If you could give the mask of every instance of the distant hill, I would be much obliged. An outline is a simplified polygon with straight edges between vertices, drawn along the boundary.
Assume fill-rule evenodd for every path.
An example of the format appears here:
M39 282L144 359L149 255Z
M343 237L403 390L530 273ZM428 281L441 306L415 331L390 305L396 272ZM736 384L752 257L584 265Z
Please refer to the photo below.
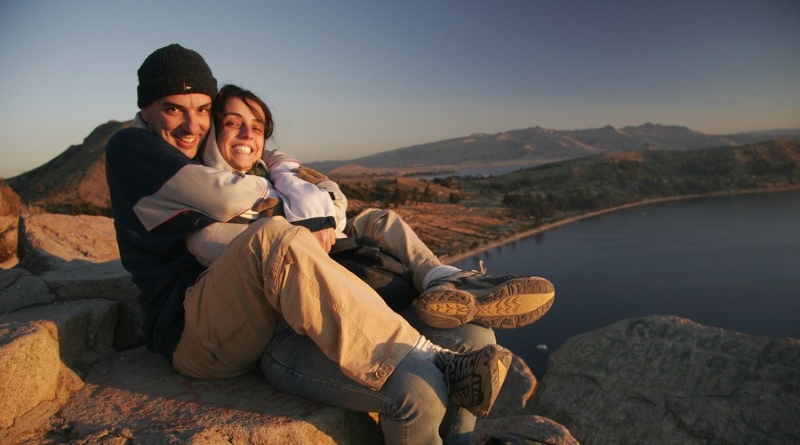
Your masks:
M307 165L322 172L344 176L355 175L366 166L372 169L383 169L392 174L405 174L426 173L437 170L454 171L464 167L513 165L529 166L599 154L641 150L682 150L720 146L733 146L779 139L800 140L800 130L779 130L728 135L706 135L681 126L667 126L649 123L641 126L630 126L619 129L609 126L600 128L577 130L556 130L536 127L493 134L476 133L469 136L402 148L345 161L312 162Z
M800 186L800 141L777 140L754 144L676 151L648 150L606 154L552 163L517 171L496 177L471 179L462 182L462 188L483 201L520 209L529 217L562 219L565 214L595 211L653 199L759 190L777 190Z
M511 165L523 167L601 154L643 150L659 151L672 150L684 150L723 145L730 146L751 143L773 138L800 139L800 130L783 130L722 136L709 136L681 127L648 124L640 126L618 129L608 126L596 129L561 131L537 127L500 133L492 135L476 134L465 137L393 150L349 161L311 163L307 165L324 172L353 172L356 177L383 173L395 175L411 172L453 170L469 165ZM132 125L132 121L121 122L110 121L97 127L81 144L72 146L44 165L15 177L6 179L6 183L16 192L24 205L36 207L51 213L87 214L110 215L110 203L105 176L104 148L108 139L114 132Z
M120 122L110 121L99 126L86 137L82 144L74 145L44 165L15 177L6 180L7 184L18 194L23 204L39 208L50 213L87 214L110 216L110 201L105 174L105 159L104 148L111 135L121 129L131 126L133 121Z

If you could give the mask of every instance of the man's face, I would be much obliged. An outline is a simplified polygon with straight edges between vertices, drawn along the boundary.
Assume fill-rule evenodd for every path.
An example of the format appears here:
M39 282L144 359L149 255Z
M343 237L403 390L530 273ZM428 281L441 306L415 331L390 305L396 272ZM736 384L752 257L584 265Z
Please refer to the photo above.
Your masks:
M265 140L265 120L264 115L257 104L250 101L246 104L242 99L236 97L226 100L223 116L220 127L217 132L217 143L222 157L235 169L241 171L249 171L262 156Z
M149 130L163 138L166 142L175 147L191 159L195 157L201 144L210 129L210 119L211 99L207 94L194 94L180 94L167 96L159 99L141 110L141 116L148 125Z

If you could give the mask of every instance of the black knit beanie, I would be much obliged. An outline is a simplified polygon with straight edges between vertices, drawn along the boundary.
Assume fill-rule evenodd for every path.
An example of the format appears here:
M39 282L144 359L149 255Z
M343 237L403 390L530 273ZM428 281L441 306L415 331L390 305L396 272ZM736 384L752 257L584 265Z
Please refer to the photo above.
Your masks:
M189 94L196 93L205 94L213 98L217 93L217 82L205 61L197 52L184 48L177 44L172 44L155 51L146 58L138 71L138 105L140 109L163 97L176 94Z

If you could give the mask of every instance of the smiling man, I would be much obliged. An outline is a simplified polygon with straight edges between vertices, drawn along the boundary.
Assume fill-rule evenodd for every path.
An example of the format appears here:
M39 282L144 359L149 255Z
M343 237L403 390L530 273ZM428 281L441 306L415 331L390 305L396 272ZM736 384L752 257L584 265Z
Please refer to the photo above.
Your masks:
M217 83L204 59L194 51L184 49L179 45L171 45L153 53L147 58L138 71L139 82L137 104L141 110L140 115L150 131L159 136L166 142L182 151L188 158L194 158L210 128L210 117L212 98L217 94Z
M149 130L158 135L166 142L182 151L189 158L195 157L201 144L209 130L209 116L211 105L208 95L193 93L195 94L171 95L159 99L141 110L141 117L147 124Z

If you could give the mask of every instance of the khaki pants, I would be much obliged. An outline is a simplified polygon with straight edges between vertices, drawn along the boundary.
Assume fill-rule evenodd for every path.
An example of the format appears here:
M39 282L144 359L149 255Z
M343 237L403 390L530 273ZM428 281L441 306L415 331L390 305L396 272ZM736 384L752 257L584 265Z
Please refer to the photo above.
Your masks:
M348 221L345 232L348 236L356 238L364 236L368 236L376 240L387 250L401 260L405 266L410 269L415 287L418 291L422 291L422 281L427 273L433 268L442 264L425 244L421 241L413 230L394 212L390 210L369 209L362 212Z
M400 361L406 356L420 336L403 318L389 309L377 293L343 267L330 259L307 229L291 225L281 216L254 222L245 232L233 240L225 251L185 294L185 329L173 355L173 365L181 374L201 378L229 378L256 369L262 353L271 339L277 323L282 317L297 334L309 336L329 359L337 363L344 374L362 384L379 389ZM373 236L383 229L375 229L376 225L404 229L387 214L376 214L359 219L355 218L354 231ZM431 260L419 261L419 246L401 253L419 264L428 264ZM389 233L388 239L400 238Z

